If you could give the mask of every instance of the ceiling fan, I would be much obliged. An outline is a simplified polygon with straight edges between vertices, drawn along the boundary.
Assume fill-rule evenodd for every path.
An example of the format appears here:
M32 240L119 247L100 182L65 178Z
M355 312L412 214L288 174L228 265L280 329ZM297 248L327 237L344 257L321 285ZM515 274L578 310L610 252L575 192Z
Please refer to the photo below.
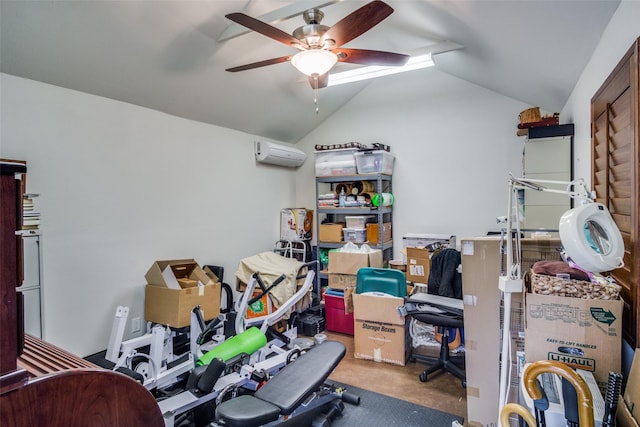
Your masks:
M303 13L303 18L306 24L293 31L292 35L259 20L242 13L233 13L226 15L227 18L249 29L300 50L298 53L229 68L225 71L235 72L248 70L289 61L299 70L308 76L313 89L327 87L330 69L338 62L344 62L363 65L392 66L403 66L409 59L408 55L384 51L346 48L340 47L361 35L378 24L393 12L393 8L382 1L376 0L367 4L348 15L331 27L320 24L325 14L320 9L311 9Z

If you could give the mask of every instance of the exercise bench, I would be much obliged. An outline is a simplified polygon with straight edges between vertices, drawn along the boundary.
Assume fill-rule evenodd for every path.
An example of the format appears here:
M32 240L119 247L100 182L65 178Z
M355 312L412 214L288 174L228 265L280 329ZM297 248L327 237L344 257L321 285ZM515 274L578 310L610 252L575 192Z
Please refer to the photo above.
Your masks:
M329 425L331 418L343 411L342 401L355 404L359 404L359 397L335 390L323 384L345 355L346 349L342 343L335 341L327 341L313 347L305 353L299 356L270 379L252 395L243 395L226 401L217 406L215 413L216 423L220 426L239 427L268 426L275 425L298 418L294 425ZM320 416L321 421L313 420Z

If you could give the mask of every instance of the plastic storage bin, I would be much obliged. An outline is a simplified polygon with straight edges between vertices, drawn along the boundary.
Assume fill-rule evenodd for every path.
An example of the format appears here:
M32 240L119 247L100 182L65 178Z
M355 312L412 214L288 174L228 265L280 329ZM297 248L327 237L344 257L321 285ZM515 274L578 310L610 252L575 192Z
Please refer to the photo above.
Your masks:
M357 171L359 174L374 173L384 173L382 174L392 175L394 162L394 155L384 150L376 150L372 151L358 152L354 154L357 167Z
M344 241L347 242L362 243L366 242L366 228L361 229L349 228L343 228L343 233Z
M353 313L345 314L344 297L342 293L331 291L331 293L325 293L326 330L350 335L354 335L354 317Z
M362 229L366 227L367 222L370 222L371 217L363 216L345 216L346 226L347 229Z
M316 176L348 175L352 175L357 173L356 161L354 155L357 151L357 149L340 149L336 150L319 151L315 152L315 166Z

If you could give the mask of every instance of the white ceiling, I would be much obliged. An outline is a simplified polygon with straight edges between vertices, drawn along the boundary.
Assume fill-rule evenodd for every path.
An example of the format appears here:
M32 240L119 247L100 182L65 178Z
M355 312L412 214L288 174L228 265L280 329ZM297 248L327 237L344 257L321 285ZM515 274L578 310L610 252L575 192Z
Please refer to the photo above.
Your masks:
M256 33L244 34L220 41L220 37L236 25L223 16L231 12L242 12L258 18L266 14L280 15L331 2L327 0L305 1L264 0L132 1L96 0L0 1L0 70L6 73L135 104L178 116L234 129L282 141L295 143L372 81L320 89L319 114L315 111L313 91L304 77L287 63L236 73L225 72L225 68L294 53L292 48ZM462 0L430 1L386 0L395 10L392 15L344 47L383 50L410 54L421 48L440 48L443 42L457 43L464 48L435 55L436 69L548 111L560 110L589 59L620 0ZM346 0L323 7L324 24L329 26L368 2ZM272 24L289 33L304 23L299 16ZM354 66L339 63L334 71ZM411 72L424 74L429 79L429 69Z

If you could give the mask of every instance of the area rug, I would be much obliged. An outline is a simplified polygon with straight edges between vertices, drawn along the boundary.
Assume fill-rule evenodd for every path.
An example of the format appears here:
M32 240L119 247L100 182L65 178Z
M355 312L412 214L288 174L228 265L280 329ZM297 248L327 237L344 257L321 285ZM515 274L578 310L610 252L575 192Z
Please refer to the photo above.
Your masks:
M425 426L434 427L450 427L455 420L463 424L463 418L444 412L383 395L334 381L328 382L337 386L344 386L348 392L358 395L361 403L357 406L345 403L343 414L333 420L332 427L369 427L380 426L389 427L393 426L402 427L421 427Z

